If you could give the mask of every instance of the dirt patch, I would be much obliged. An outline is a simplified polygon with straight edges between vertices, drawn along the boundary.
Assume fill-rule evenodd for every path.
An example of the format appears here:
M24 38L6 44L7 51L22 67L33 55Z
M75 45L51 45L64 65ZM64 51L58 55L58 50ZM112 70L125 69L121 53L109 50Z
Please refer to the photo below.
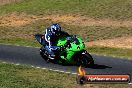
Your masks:
M14 13L10 15L2 16L0 18L0 26L11 26L15 27L24 25L29 24L32 22L33 22L33 21L31 17L32 16L29 16L25 14L17 15L19 14Z
M122 48L126 49L124 48L132 49L132 37L122 37L113 39L102 40L90 42L86 42L85 45L86 43L86 47L91 46L103 46L117 48Z
M13 3L18 2L23 0L0 0L0 5L3 5Z
M95 19L82 16L78 16L68 15L50 15L52 16L47 16L46 18L51 20L55 22L63 22L70 25L86 26L107 26L122 27L132 27L132 21L131 20L129 21L125 20L125 21L114 20L108 19Z
M122 27L120 26L125 27L132 27L132 22L131 20L127 21L128 20L122 21L118 20L104 19L95 19L81 16L67 15L56 15L42 16L38 16L23 14L17 15L19 14L14 13L10 15L0 16L0 26L13 26L13 27L26 25L41 19L42 20L50 20L54 22L62 22L69 25L85 26L107 26Z

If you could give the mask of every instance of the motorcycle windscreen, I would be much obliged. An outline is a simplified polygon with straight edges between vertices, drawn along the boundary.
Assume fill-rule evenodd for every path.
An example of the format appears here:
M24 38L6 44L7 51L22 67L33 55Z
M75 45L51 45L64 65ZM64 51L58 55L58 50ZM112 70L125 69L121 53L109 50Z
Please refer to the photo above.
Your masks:
M36 34L35 37L38 42L42 45L45 45L45 40L43 39L42 38L43 35L40 34Z

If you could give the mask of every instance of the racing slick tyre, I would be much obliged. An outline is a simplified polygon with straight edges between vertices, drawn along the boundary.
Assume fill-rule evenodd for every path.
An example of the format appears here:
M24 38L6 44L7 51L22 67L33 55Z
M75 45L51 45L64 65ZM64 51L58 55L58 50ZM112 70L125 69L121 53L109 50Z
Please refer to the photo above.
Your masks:
M89 62L89 66L93 66L94 64L94 60L92 56L88 53L84 54L87 56Z
M92 57L89 53L85 53L87 54L82 54L80 58L80 62L79 60L81 66L86 67L90 67L94 65L94 61Z

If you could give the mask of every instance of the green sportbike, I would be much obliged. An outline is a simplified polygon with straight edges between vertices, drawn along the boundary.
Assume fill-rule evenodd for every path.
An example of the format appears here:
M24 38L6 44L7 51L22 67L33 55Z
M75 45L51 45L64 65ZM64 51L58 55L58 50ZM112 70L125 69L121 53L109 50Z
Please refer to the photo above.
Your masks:
M84 43L81 38L74 36L76 35L65 36L59 37L57 41L55 41L56 46L57 46L59 47L55 49L57 50L53 50L56 56L54 60L52 60L48 52L49 48L46 47L48 47L46 43L41 41L45 41L42 38L43 35L39 34L36 34L35 36L36 40L43 46L40 49L40 54L42 57L44 59L49 62L50 60L50 62L59 63L65 65L65 64L78 65L84 66L86 67L94 65L94 61L91 55L85 50L85 46Z

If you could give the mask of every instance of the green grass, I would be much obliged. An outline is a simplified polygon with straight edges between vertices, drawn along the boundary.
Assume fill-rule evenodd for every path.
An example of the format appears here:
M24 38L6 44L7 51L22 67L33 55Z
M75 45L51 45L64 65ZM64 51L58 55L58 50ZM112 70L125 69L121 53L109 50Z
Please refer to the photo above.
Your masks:
M24 0L18 3L9 4L9 5L0 6L0 14L5 14L15 12L21 13L24 12L32 14L42 15L55 14L75 14L84 15L89 17L98 18L104 18L121 19L132 19L132 12L131 7L132 9L132 4L131 0L53 0Z
M14 39L0 39L0 43L3 44L9 44L16 45L27 46L38 47L42 46L38 43L36 42L38 41L34 40L35 41L27 39L16 38Z
M71 88L75 88L75 87L79 88L76 84L75 80L73 79L75 79L75 75L67 74L45 70L37 69L26 66L17 66L10 64L4 64L0 63L0 71L1 69L0 76L0 88L68 88L66 87ZM67 84L65 83L66 81L67 83Z
M132 49L125 49L117 48L103 47L98 46L95 46L91 47L87 47L87 50L91 53L93 53L103 55L112 56L124 58L128 58L132 59L132 52L131 54L132 50Z
M110 88L108 87L115 88L131 88L131 85L123 84L112 84L114 85L108 84L90 84L84 85L82 86L77 84L76 81L76 75L68 74L57 72L46 70L39 69L30 67L30 66L25 65L21 65L17 66L12 64L4 64L0 62L0 88L83 88L81 87L86 88Z

